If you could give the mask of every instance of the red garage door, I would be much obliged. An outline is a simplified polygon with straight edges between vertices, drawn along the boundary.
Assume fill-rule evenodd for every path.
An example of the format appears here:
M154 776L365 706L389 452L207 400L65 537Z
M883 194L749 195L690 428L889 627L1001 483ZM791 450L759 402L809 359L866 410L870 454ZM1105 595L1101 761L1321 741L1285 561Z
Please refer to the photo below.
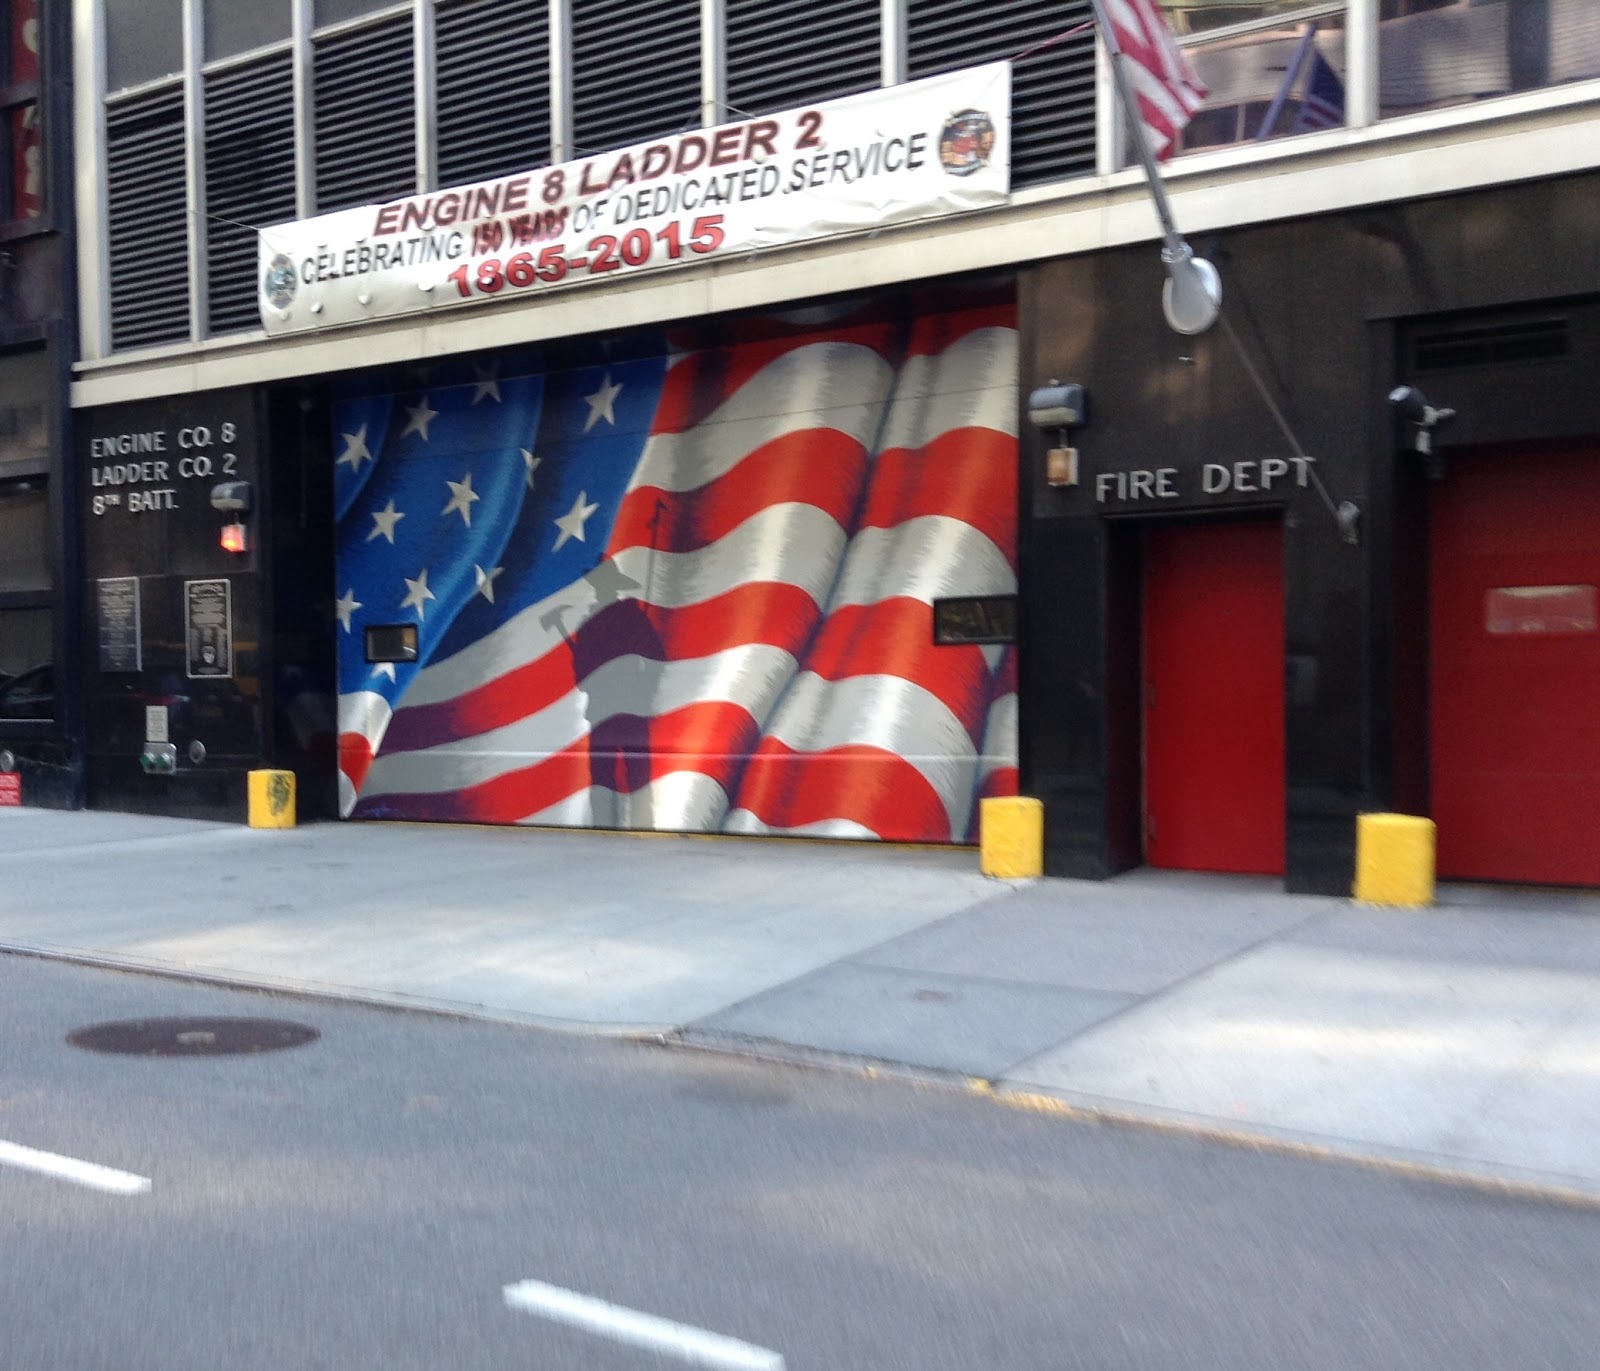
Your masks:
M1275 522L1184 526L1148 530L1144 550L1144 699L1146 859L1151 866L1210 871L1282 873L1285 860L1282 526Z
M1444 877L1600 886L1600 636L1596 600L1600 579L1600 447L1500 451L1451 458L1447 477L1434 489L1430 535L1431 655L1430 681L1432 810L1438 826L1438 871Z

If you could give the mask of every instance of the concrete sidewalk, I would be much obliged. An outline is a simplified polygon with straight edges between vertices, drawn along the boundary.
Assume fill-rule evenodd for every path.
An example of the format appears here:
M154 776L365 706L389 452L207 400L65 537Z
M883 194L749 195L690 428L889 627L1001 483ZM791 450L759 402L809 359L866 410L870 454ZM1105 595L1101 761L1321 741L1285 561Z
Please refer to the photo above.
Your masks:
M1275 880L1140 871L1107 883L985 881L971 851L431 826L327 825L280 832L132 816L0 809L0 947L111 965L592 1032L634 1034L773 1055L869 1060L1108 1114L1446 1168L1474 1175L1600 1193L1600 894L1453 887L1431 911L1372 910L1344 900L1284 896Z

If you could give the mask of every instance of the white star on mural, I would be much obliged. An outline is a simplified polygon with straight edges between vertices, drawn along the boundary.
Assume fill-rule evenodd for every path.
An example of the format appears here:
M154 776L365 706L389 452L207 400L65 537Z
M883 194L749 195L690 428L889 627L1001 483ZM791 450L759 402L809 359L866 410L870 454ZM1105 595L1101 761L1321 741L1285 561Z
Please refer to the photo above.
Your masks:
M486 397L491 397L497 402L502 401L497 378L497 363L492 362L483 368L474 364L475 380L475 388L470 404L475 406Z
M393 545L395 541L395 527L399 520L406 517L404 513L397 511L394 501L391 497L384 510L372 512L375 527L368 535L366 541L372 541L381 536L385 538Z
M476 578L476 592L482 594L488 602L494 603L494 582L502 573L505 568L497 566L487 571L474 563L474 570Z
M428 570L424 567L419 573L417 578L402 578L409 589L399 608L416 608L419 622L424 621L426 602L437 598L427 585Z
M401 438L417 432L425 443L429 439L429 427L434 418L438 417L438 411L431 409L425 395L418 406L405 406L409 418L400 436Z
M384 676L392 683L396 681L395 663L391 662L383 662L375 665L372 674L374 678Z
M363 424L355 433L341 435L347 444L345 452L337 458L337 464L348 464L358 472L363 461L373 460L366 440L368 425Z
M471 504L482 498L472 488L472 477L470 472L465 474L462 481L445 481L452 493L451 498L441 512L441 517L446 516L451 512L459 512L467 526L471 526Z
M335 611L339 621L347 633L352 632L353 613L364 606L354 598L353 587L346 590L335 603Z
M570 539L585 541L585 524L599 507L597 503L586 503L586 491L580 491L572 509L565 516L559 516L553 521L561 532L553 548L558 551Z
M623 388L621 384L612 382L609 372L607 372L599 389L593 394L583 397L590 410L585 422L583 430L586 434L599 419L604 419L614 427L616 423L613 404Z
M528 489L533 489L535 472L542 460L527 448L521 448L520 452L526 468L525 481Z

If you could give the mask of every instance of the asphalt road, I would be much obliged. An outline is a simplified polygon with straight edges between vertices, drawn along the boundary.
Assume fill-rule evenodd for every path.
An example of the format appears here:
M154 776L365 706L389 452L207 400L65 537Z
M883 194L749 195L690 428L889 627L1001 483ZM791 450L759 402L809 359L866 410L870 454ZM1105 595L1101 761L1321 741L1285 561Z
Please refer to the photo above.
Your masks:
M248 993L0 956L0 1140L145 1176L149 1190L120 1195L0 1164L0 1367L7 1371L524 1368L624 1371L686 1365L507 1305L504 1288L531 1279L776 1351L790 1368L1096 1368L1427 1368L1588 1368L1600 1343L1600 1214L1385 1173L1029 1114L953 1091L523 1029ZM311 1024L322 1036L308 1047L251 1057L126 1059L69 1047L67 1033L98 1021L168 1015L266 1015Z

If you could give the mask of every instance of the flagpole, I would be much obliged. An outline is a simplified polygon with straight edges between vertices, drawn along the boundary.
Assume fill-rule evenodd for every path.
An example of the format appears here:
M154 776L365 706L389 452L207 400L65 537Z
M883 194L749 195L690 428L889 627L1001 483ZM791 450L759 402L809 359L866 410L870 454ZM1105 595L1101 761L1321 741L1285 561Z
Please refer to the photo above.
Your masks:
M1124 112L1124 121L1146 176L1146 182L1162 229L1163 245L1161 256L1169 277L1165 299L1168 321L1175 330L1191 334L1205 331L1215 319L1220 300L1220 281L1212 264L1196 257L1178 230L1167 192L1141 123L1137 104L1125 66L1127 60L1105 11L1103 0L1091 0L1094 17L1110 60L1117 95Z
M1213 264L1196 256L1177 228L1167 193L1147 138L1125 66L1127 61L1101 0L1090 0L1095 20L1109 55L1118 98L1123 108L1128 133L1132 137L1161 226L1164 244L1160 254L1169 276L1162 295L1168 323L1176 331L1190 335L1206 331L1220 316L1221 294L1220 279ZM1350 500L1334 501L1316 468L1315 459L1306 454L1232 326L1224 319L1224 330L1250 378L1298 458L1304 460L1310 481L1335 522L1345 543L1360 545L1360 507Z
M1272 131L1295 83L1299 79L1317 32L1317 23L1312 21L1297 45L1282 82L1257 132L1255 141L1264 141L1272 136Z
M1091 0L1095 20L1110 60L1118 99L1124 113L1124 122L1146 175L1149 188L1162 229L1165 246L1163 254L1165 260L1170 252L1174 258L1192 255L1192 251L1178 232L1165 186L1159 174L1155 158L1140 123L1137 104L1125 68L1126 59L1106 14L1102 0Z

